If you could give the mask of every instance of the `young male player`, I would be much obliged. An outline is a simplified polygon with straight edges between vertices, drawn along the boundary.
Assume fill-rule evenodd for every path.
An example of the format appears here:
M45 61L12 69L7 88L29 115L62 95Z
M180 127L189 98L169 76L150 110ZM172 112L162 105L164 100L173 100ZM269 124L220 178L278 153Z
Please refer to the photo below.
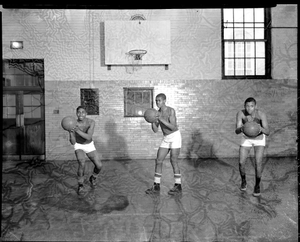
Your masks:
M78 194L82 194L83 190L85 163L85 153L88 158L92 161L95 166L92 174L89 179L92 186L96 186L96 179L102 168L102 164L98 153L94 145L92 138L94 131L95 121L86 117L87 113L83 106L79 106L76 110L76 114L78 118L77 121L77 126L70 131L69 130L70 138L70 142L74 147L76 156L79 164L78 171L77 176L78 174Z
M160 126L164 136L160 146L158 150L157 157L155 164L155 168L154 185L150 188L146 190L146 194L154 194L160 192L160 185L162 174L162 165L165 158L170 151L170 158L171 164L173 168L175 182L174 187L167 194L174 195L178 194L182 192L181 181L181 177L180 170L178 164L178 157L180 152L181 144L181 134L178 128L176 116L175 111L173 108L166 106L166 95L162 93L156 96L156 104L159 109L156 122L152 123L152 129L154 133L158 132L158 127Z
M255 174L256 178L253 196L260 196L260 184L262 173L262 163L265 145L266 145L266 139L265 135L269 135L269 129L266 114L260 110L257 109L256 104L256 99L250 97L245 100L244 105L245 109L238 112L236 118L236 128L235 133L238 134L243 133L239 153L239 169L241 177L241 190L245 191L247 187L245 168L245 163L249 153L250 149L254 146L255 156ZM251 138L246 136L243 132L243 125L250 121L254 121L260 125L260 132L257 137Z

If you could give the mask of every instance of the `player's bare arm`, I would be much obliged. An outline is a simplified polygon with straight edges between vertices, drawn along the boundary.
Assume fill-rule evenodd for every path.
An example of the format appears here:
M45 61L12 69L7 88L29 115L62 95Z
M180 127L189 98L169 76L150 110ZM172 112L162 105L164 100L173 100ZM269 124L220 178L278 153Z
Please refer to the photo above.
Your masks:
M242 128L243 126L242 119L243 115L242 111L239 111L236 116L236 128L235 133L238 134L242 133L243 132Z
M265 134L265 135L269 135L270 133L268 124L267 119L265 113L264 113L260 111L259 110L259 115L261 119L262 124L261 128L261 132Z

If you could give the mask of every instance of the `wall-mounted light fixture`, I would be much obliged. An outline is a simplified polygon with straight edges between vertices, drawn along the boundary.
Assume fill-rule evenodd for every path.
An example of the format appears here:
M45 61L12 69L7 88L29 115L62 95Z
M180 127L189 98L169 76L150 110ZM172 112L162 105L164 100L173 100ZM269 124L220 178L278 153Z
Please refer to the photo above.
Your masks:
M10 41L10 48L13 49L23 49L23 41Z

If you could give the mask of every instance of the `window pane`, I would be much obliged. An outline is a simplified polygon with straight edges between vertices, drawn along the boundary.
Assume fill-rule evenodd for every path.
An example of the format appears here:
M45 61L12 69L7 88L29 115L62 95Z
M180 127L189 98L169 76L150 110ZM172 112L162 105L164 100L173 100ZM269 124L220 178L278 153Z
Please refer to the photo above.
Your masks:
M234 57L234 46L233 42L225 42L225 58L230 57Z
M250 9L246 9L248 8L244 9L244 17L245 17L244 21L247 22L253 22L253 15L254 13L252 8Z
M265 75L265 59L256 59L256 75Z
M252 28L245 28L245 39L254 39L254 29Z
M254 64L254 59L246 59L246 75L252 75L256 74L254 72L255 65Z
M255 51L254 42L246 42L246 57L255 57Z
M233 9L224 9L223 12L224 23L229 22L233 22Z
M262 8L256 8L255 11L255 22L264 22L264 9Z
M234 60L232 59L225 59L225 75L234 75Z
M264 39L264 29L262 28L256 28L255 31L255 39Z
M235 49L235 56L238 57L244 57L244 43L242 42L236 42Z
M244 59L236 59L235 62L235 66L236 70L235 71L235 75L244 75Z
M243 22L243 9L234 9L234 22Z
M147 104L146 105L148 108L148 104L151 102L150 98L151 100L151 96L149 91L145 92L143 92L143 104Z
M263 42L256 42L256 57L265 57L265 43Z
M224 39L233 39L233 28L224 28Z
M235 28L234 31L234 39L243 39L243 29L241 28L237 28L239 29Z

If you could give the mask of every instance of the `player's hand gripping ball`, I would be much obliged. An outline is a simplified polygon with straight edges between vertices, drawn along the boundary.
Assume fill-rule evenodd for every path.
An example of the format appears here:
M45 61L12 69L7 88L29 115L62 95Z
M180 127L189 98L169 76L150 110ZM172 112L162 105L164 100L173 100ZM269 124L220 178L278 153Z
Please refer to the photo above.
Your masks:
M157 112L157 110L153 108L150 108L146 110L144 114L144 119L149 123L153 123L157 121L158 110Z
M258 135L261 131L260 125L255 122L246 122L243 127L243 131L246 136L250 137L254 137L258 136Z
M67 131L71 131L72 129L76 127L77 123L76 119L75 118L71 116L66 116L68 117L64 117L61 122L61 125L63 129Z

